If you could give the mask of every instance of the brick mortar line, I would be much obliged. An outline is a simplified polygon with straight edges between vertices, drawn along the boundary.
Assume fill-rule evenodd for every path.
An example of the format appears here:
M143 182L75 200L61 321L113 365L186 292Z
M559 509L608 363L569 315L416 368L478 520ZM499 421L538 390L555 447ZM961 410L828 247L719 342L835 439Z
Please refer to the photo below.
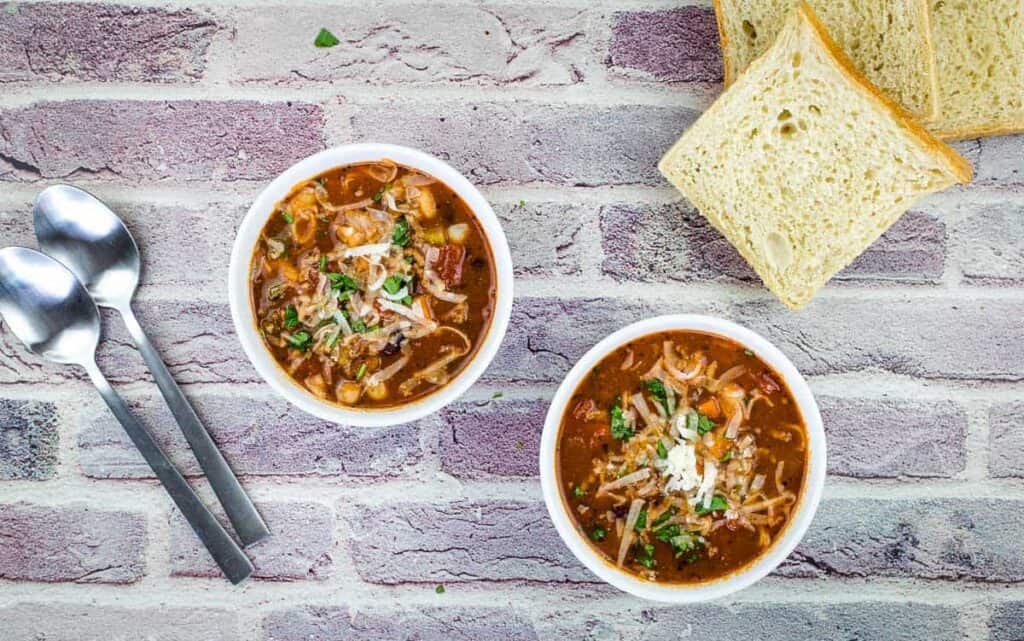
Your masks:
M988 412L989 406L970 404L964 405L967 415L967 430L965 442L966 453L963 472L960 476L965 480L977 482L989 478L990 472L990 454L989 439L990 429ZM1024 388L1022 387L1016 396L1020 399L1020 393ZM1009 397L1007 401L1014 400Z

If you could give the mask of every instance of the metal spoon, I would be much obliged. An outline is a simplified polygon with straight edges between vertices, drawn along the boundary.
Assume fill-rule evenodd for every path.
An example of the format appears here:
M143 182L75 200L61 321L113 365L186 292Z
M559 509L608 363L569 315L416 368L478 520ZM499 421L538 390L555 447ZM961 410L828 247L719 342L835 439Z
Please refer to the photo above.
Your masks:
M55 185L38 194L33 209L35 231L42 251L62 262L79 278L98 305L116 309L121 315L179 426L244 546L250 545L269 535L269 530L192 407L171 375L135 317L131 304L139 279L141 261L137 245L120 218L101 201L83 190L67 185Z
M71 272L57 261L33 250L19 247L0 248L0 314L13 334L17 336L30 351L55 362L79 365L85 369L97 389L176 504L227 577L236 584L251 576L253 564L202 502L143 426L139 423L96 365L95 352L100 336L99 312L86 290Z

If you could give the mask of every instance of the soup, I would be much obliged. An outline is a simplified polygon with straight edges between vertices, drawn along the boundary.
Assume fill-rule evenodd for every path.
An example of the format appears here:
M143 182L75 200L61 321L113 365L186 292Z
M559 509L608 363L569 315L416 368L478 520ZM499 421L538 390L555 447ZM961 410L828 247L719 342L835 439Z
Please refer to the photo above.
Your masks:
M806 463L806 431L800 411L779 375L750 351L725 338L697 332L671 331L644 336L616 349L590 371L573 394L561 422L555 457L563 500L582 535L612 564L649 581L692 584L725 576L749 564L776 540L786 525L803 486Z
M349 406L387 407L414 401L446 385L471 359L488 331L496 296L494 262L484 231L468 206L452 189L431 176L388 161L338 167L297 186L276 207L261 232L251 263L251 295L257 326L267 349L291 378L320 399Z

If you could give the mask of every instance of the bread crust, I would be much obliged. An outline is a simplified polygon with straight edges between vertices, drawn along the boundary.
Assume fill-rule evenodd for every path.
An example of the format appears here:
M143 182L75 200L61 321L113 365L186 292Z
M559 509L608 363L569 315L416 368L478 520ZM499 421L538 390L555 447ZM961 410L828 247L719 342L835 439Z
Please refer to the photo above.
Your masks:
M876 87L859 71L852 61L831 37L806 0L801 0L795 9L801 19L812 28L819 41L836 62L841 72L867 95L875 100L883 109L888 110L902 127L932 153L944 160L950 172L961 183L969 183L973 176L973 169L969 162L950 147L938 139L918 123L916 119L899 105Z
M1007 126L982 127L959 129L942 129L940 123L929 123L932 132L938 139L942 140L951 141L1003 135L1011 135L1020 133L1024 133L1024 117L1023 115L1021 121Z
M931 10L928 0L916 0L917 9L923 23L923 36L926 42L927 54L926 59L928 84L930 91L929 100L930 110L928 114L919 114L925 121L938 118L941 112L941 103L939 95L940 89L938 75L937 53L934 45L931 18Z
M724 9L722 5L722 0L712 0L720 42L720 46L723 62L723 82L725 87L731 85L735 77L736 72L734 66L728 53L728 49L731 44L728 37L725 22Z

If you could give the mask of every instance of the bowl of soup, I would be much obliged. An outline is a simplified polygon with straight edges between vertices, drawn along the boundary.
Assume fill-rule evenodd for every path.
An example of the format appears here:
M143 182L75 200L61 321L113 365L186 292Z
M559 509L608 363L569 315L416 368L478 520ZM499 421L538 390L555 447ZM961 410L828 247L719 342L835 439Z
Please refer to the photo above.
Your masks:
M637 322L605 338L582 357L557 390L547 415L541 442L540 471L545 504L562 539L580 561L603 580L633 595L658 601L688 603L720 597L751 585L781 563L802 538L818 505L825 478L826 443L819 410L804 379L784 354L760 335L728 321L699 315L674 315Z
M510 252L501 225L487 201L467 179L445 162L419 151L394 145L356 144L326 150L300 161L268 185L251 206L240 227L232 253L229 278L230 304L235 328L244 349L259 374L281 395L308 413L340 423L369 426L389 425L415 420L436 411L465 392L490 364L505 333L511 311L513 282Z

